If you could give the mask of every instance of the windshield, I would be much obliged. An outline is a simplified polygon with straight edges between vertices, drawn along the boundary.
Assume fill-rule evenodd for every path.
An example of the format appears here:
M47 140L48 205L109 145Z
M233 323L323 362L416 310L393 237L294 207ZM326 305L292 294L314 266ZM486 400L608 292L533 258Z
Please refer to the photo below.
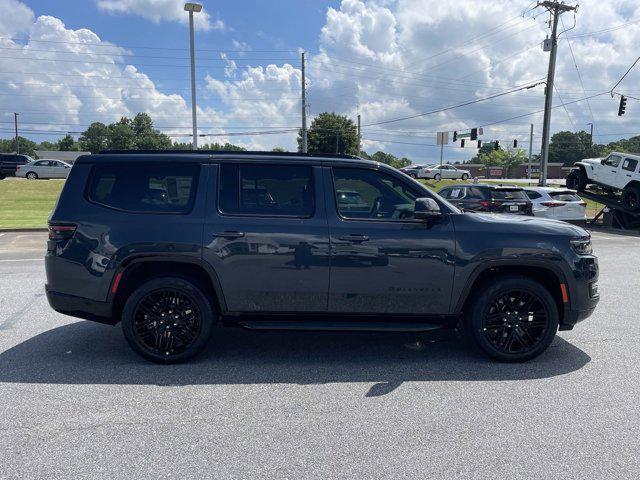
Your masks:
M513 189L515 190L501 189L496 189L492 191L492 198L495 200L528 200L524 191L520 189L519 190Z

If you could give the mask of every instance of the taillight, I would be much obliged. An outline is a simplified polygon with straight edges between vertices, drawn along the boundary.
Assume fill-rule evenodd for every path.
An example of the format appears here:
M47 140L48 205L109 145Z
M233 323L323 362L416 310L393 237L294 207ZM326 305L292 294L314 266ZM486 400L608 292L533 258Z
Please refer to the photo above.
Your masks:
M586 207L587 205L587 203L583 201L582 201L577 205L580 205L582 207Z
M49 240L65 240L71 238L76 230L77 227L74 225L49 225L48 229L49 235Z
M480 203L483 207L487 208L492 207L497 207L501 205L497 202L485 201L480 201Z
M541 205L551 208L556 207L564 206L564 203L560 202L542 202Z

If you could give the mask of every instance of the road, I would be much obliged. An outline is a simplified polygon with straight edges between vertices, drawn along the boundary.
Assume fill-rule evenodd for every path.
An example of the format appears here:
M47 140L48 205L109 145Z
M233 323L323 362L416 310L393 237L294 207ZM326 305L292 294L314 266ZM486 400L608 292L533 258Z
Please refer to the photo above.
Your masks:
M514 365L498 364L463 348L453 336L440 333L421 335L262 333L229 330L221 333L203 358L185 365L159 366L144 362L129 350L119 328L78 321L51 311L44 296L43 234L0 233L0 452L0 478L291 478L502 478L506 479L535 478L640 478L640 316L640 239L611 233L594 233L594 243L601 260L601 302L594 316L570 332L561 332L548 352L530 363Z

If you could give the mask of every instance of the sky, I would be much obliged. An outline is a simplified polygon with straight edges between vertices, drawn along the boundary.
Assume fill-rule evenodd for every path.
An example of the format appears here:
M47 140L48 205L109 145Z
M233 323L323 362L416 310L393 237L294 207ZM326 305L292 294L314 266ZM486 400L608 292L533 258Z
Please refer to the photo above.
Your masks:
M484 141L498 140L505 146L517 138L520 148L529 149L529 124L534 123L533 153L540 151L544 90L549 54L540 47L549 32L548 13L530 1L352 0L214 0L203 0L204 11L196 15L196 81L200 143L229 141L251 149L296 148L296 131L301 121L300 82L300 53L305 50L309 122L322 111L333 111L354 118L361 114L363 146L370 154L380 149L422 164L439 161L440 150L436 143L436 131L464 132L482 125ZM188 16L179 0L0 0L0 138L12 137L13 112L18 112L22 135L35 140L57 140L70 131L75 137L95 120L107 123L144 111L150 114L158 128L176 140L189 141L191 126L189 76ZM619 97L607 93L637 58L640 41L640 3L635 0L584 0L576 14L564 13L560 26L552 130L589 130L589 123L594 123L594 141L601 143L640 134L640 101L630 97L625 117L617 117ZM615 90L640 99L640 63ZM466 161L478 151L468 144L464 149L450 143L444 150L445 161ZM460 108L447 108L471 102L477 102Z

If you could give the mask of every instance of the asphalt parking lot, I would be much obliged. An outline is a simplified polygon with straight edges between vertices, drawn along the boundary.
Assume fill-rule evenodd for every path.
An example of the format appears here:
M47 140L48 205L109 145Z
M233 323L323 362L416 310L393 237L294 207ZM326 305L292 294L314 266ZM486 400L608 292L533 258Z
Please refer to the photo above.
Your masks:
M595 314L570 332L561 332L548 352L530 363L514 365L499 364L467 350L451 335L437 333L426 335L255 333L236 330L223 331L203 358L185 365L159 366L144 362L128 349L120 329L65 317L50 310L44 295L43 233L0 233L0 452L0 478L120 477L133 478L506 478L640 478L640 238L597 231L593 242L601 264L601 302Z

